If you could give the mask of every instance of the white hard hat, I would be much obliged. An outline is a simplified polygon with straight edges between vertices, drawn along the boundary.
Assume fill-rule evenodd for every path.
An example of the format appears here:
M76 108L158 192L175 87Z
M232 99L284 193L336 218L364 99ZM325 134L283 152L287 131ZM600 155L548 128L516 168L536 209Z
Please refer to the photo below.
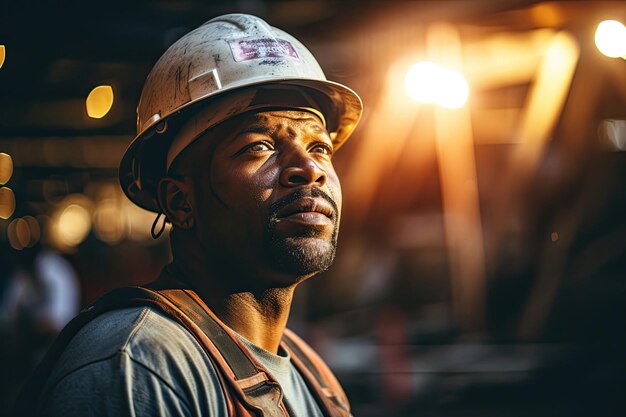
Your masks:
M248 111L267 108L302 109L313 111L322 117L336 149L349 137L361 117L362 103L357 94L347 87L327 80L315 58L298 40L285 32L271 26L258 17L242 14L229 14L212 19L175 42L160 58L146 79L137 110L137 135L127 150L121 162L119 176L123 190L135 204L152 211L159 211L156 199L156 187L174 158L195 139L208 129L229 118ZM186 120L194 114L202 117L202 125L191 132L185 127L186 133L172 143Z

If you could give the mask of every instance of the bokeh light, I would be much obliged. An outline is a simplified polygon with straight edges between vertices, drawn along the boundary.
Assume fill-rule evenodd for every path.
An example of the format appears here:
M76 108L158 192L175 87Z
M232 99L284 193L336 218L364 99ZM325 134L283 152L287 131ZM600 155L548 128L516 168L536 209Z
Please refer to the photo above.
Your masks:
M558 232L554 231L550 233L550 240L553 242L557 242L559 238L559 236Z
M27 244L28 247L32 247L40 240L41 236L41 230L38 220L31 216L24 216L23 218L28 226L29 232L29 240Z
M63 243L71 247L77 246L79 244L85 239L91 228L91 216L85 207L77 204L71 204L64 209L58 220L57 226L60 238Z
M614 20L605 20L598 25L595 34L595 44L599 51L606 56L613 58L626 57L626 27L621 22Z
M30 241L30 232L28 223L22 218L18 218L13 221L15 225L15 231L16 237L18 242L21 247L27 247Z
M12 216L15 210L15 197L13 191L9 188L3 186L0 190L0 218L7 219Z
M13 162L11 156L5 153L0 153L0 185L6 184L10 179L13 173Z
M108 85L103 85L94 88L89 94L86 100L86 110L89 117L99 119L104 117L110 110L113 104L114 96L112 87Z
M7 229L7 236L10 246L17 250L21 250L27 247L32 247L39 241L41 236L39 223L34 217L30 216L24 216L26 217L14 219L9 225Z
M424 61L416 64L409 69L405 77L405 87L407 92L411 98L419 103L428 104L435 103L443 107L451 109L462 107L466 103L469 93L469 86L463 75L456 71L444 68L435 63L428 61Z
M117 199L111 198L106 198L99 201L95 210L93 218L95 235L101 240L110 244L115 244L122 240L125 236L129 227L126 212L120 206Z
M62 252L70 252L85 240L91 230L92 224L91 218L92 216L93 203L89 198L81 194L72 194L62 200L48 223L48 235L51 245Z
M22 218L17 218L12 221L9 225L7 231L7 235L10 245L16 250L21 250L29 246L31 239L31 234L28 222Z
M21 245L17 236L16 227L16 222L14 219L9 225L7 229L7 235L8 241L11 247L16 250L22 250L25 246Z
M5 45L0 45L0 67L1 69L3 65L5 60L6 54L6 50Z

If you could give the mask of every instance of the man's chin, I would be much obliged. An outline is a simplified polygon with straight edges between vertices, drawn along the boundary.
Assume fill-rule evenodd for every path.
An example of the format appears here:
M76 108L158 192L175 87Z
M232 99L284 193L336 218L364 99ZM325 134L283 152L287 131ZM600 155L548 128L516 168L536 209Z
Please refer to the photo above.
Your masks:
M329 268L333 261L335 256L335 249L336 245L326 239L315 237L291 237L279 242L274 241L269 244L268 250L268 254L274 266L282 273L299 277L304 276L310 276L324 271Z

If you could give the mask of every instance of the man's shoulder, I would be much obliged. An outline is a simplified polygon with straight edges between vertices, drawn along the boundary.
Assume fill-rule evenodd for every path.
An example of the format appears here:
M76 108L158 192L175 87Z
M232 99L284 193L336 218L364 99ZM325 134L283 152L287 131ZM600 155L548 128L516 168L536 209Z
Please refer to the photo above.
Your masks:
M43 409L64 411L53 415L63 415L68 410L96 410L109 409L120 415L133 414L152 415L165 407L171 414L210 415L225 415L225 401L220 386L219 378L209 358L194 338L177 322L150 307L135 307L109 311L97 317L85 325L74 337L66 347L47 382L42 404Z
M179 324L150 307L145 306L113 310L102 314L86 324L68 344L55 368L54 379L93 363L114 359L121 354L127 355L138 364L156 372L171 368L171 363L199 362L209 362L196 340Z

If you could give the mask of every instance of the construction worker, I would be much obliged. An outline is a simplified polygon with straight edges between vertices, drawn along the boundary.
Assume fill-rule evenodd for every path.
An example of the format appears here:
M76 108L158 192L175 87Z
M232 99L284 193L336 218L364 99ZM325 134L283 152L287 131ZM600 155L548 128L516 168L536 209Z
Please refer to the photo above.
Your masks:
M105 295L70 324L23 393L21 401L32 408L27 413L56 416L135 415L225 416L232 415L298 416L350 416L348 402L337 380L311 348L286 328L294 291L298 284L331 266L334 257L341 210L341 189L331 158L353 131L362 113L361 99L347 87L327 80L314 57L297 39L252 15L232 14L214 18L174 43L154 66L145 83L138 108L138 134L121 161L120 180L124 192L135 204L159 214L152 231L155 236L163 231L164 220L171 223L172 260L155 282L143 288L128 288Z

